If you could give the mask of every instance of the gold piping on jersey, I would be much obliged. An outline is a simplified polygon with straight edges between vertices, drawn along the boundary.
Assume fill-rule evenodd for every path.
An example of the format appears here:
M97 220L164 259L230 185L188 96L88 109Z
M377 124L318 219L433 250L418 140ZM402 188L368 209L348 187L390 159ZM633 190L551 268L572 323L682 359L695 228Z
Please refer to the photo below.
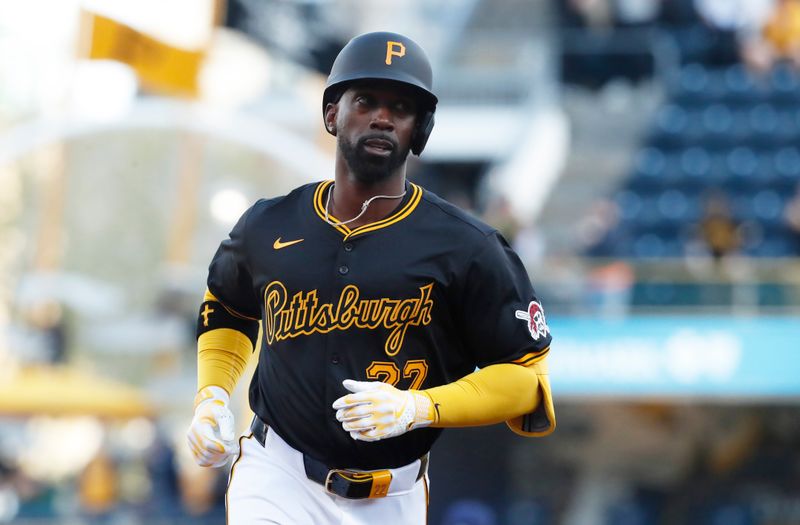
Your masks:
M245 320L260 321L260 319L244 315L229 307L222 302L217 298L207 289L204 295L204 302L210 301L214 301L218 303L229 313L234 316Z
M353 327L372 330L383 328L390 331L384 347L387 356L395 356L401 349L407 329L411 326L430 325L433 306L431 296L433 283L419 287L419 296L405 299L362 299L358 286L348 285L342 290L337 301L319 304L316 289L305 292L300 290L290 298L285 285L279 281L272 281L264 289L264 336L269 344L287 339L319 333L327 333L333 330L347 330Z
M421 200L423 191L422 188L413 183L409 183L411 191L411 196L404 206L399 210L388 217L381 220L352 229L345 225L340 224L330 224L341 233L348 239L360 234L365 233L387 227L402 220L412 213ZM334 181L324 181L317 186L313 198L315 211L322 220L325 221L325 201L324 196L326 191ZM342 221L329 213L328 218L337 223Z
M548 347L540 351L536 352L529 353L522 357L512 361L513 364L517 364L523 366L529 366L539 361L546 356L550 349L549 345Z

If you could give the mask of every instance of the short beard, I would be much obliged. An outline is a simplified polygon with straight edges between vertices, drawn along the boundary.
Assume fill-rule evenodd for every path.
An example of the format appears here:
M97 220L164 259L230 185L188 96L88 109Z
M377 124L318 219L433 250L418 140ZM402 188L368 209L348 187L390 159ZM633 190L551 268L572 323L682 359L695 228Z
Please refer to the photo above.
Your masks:
M367 184L373 184L388 179L398 168L404 164L410 151L409 147L401 150L396 142L392 141L395 147L391 151L390 155L384 158L372 155L366 152L364 148L366 141L375 137L367 136L359 139L355 145L345 138L339 137L339 147L349 168L352 175L360 182Z

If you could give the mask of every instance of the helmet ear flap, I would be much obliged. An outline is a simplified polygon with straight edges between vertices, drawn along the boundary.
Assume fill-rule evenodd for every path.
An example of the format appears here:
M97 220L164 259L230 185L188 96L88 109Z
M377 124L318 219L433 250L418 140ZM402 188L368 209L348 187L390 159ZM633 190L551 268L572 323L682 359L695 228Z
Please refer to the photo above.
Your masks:
M419 156L424 149L434 126L434 113L430 110L426 110L420 117L419 122L417 123L411 143L411 150L415 155Z

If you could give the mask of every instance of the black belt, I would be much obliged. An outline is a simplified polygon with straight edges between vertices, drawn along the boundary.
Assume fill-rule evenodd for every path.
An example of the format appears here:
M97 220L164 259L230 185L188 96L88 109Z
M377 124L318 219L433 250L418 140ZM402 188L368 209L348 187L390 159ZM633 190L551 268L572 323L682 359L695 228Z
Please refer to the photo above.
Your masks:
M349 499L379 498L387 495L392 477L389 469L369 472L362 472L345 469L331 469L322 462L303 453L303 459L305 471L308 478L322 485L327 492ZM268 426L256 416L251 423L250 430L257 441L264 447ZM418 480L426 473L428 464L428 456L427 454L420 459L420 466L416 479Z

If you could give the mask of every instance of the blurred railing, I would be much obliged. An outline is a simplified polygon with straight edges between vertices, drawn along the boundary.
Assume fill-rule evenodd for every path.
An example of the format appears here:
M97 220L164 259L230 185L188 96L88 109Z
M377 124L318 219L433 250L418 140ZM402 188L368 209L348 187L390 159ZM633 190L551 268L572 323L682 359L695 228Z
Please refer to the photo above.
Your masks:
M716 260L709 258L692 257L683 259L644 259L634 260L579 258L552 258L528 265L535 288L550 314L579 315L623 316L631 314L677 314L796 315L800 313L800 258L763 259L733 257Z

